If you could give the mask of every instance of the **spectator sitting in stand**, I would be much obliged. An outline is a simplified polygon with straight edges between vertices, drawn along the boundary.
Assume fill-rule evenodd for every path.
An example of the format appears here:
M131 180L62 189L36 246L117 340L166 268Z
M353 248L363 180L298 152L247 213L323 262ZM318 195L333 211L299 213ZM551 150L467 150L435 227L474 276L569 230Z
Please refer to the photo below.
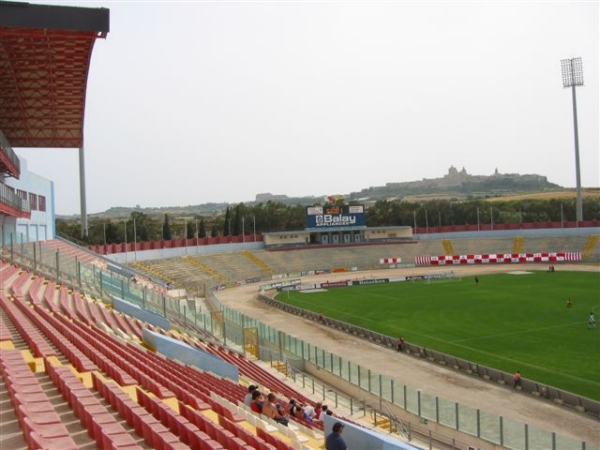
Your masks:
M247 406L251 406L252 400L252 392L258 389L259 388L255 385L252 385L252 384L248 386L248 389L243 401Z
M293 416L298 419L302 419L304 416L304 409L303 405L297 403L295 408L294 411Z
M304 416L303 416L307 421L312 422L316 420L318 420L316 416L315 408L311 405L307 405L304 409Z
M262 411L265 399L262 393L257 389L255 389L252 393L251 410L260 414Z
M291 398L288 403L288 411L291 417L296 415L296 409L298 406L295 400L296 399Z
M322 420L320 419L322 412L323 412L322 407L323 406L321 402L317 402L314 409L315 415L315 419L318 420Z
M263 404L262 413L268 417L281 424L287 426L289 422L289 418L285 415L283 413L279 404L279 409L276 403L277 398L274 393L268 393L266 402Z

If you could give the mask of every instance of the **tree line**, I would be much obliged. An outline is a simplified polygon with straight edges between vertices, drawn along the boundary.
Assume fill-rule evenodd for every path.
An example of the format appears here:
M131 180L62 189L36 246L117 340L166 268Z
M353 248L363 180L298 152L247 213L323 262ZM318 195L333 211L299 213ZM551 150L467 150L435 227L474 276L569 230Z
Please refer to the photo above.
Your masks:
M208 237L249 235L270 232L301 230L305 228L306 207L302 205L290 205L269 201L252 205L241 203L233 207L229 207L221 214L182 216L173 217L168 214L161 216L152 216L139 211L132 212L130 216L117 219L111 218L91 217L88 221L88 235L81 239L80 219L57 219L56 228L58 235L83 244L96 245L130 242L155 241L187 238L191 239ZM576 220L576 203L574 199L538 199L495 201L483 199L463 201L454 201L445 199L416 202L379 200L366 209L365 215L367 227L403 226L426 227L461 225L545 222L564 222ZM583 198L584 220L600 220L600 201L596 198ZM343 205L343 200L337 201Z

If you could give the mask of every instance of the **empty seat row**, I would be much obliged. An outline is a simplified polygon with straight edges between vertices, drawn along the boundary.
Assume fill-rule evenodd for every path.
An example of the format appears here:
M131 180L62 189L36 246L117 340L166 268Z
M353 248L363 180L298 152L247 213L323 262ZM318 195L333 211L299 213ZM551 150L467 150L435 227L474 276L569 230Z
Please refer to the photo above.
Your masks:
M25 341L35 357L51 356L57 354L51 346L39 330L17 306L14 302L6 298L3 292L0 292L0 305L3 309L21 336Z
M39 382L32 372L21 354L20 350L3 350L0 354L0 367L5 384L19 423L22 429L26 444L30 450L45 449L53 449L76 450L78 446L71 437L68 431Z
M0 342L5 341L13 341L15 337L10 330L7 325L5 321L0 316Z
M49 359L44 359L45 368L48 375L80 421L81 425L87 430L90 437L95 440L100 450L138 450L142 449L124 427L87 387L83 385L68 366L54 366Z
M12 283L11 290L13 295L19 298L23 298L25 294L25 284L31 280L32 276L31 272L28 270L23 270L18 276L16 280Z
M186 444L159 420L143 407L136 402L116 384L105 379L97 373L93 373L92 377L94 386L100 394L112 407L118 411L120 416L126 420L139 436L143 437L146 444L158 450L176 450L192 448L196 450L222 450L223 448L219 443L212 440L206 433L196 430L188 436L190 444Z
M43 308L38 305L34 305L34 309L31 309L28 304L22 301L16 300L15 303L20 310L35 326L39 330L58 348L60 352L68 358L71 363L75 366L77 370L81 372L97 370L97 366L75 345L68 340L62 338L60 330L48 321L53 321L54 317L46 312ZM39 356L52 356L56 353L52 350L51 354L45 354Z

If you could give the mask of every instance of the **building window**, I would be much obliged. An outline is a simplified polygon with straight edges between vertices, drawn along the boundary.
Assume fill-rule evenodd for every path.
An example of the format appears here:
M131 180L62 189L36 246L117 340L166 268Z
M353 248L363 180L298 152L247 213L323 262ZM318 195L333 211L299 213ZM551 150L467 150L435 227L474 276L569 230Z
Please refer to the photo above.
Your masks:
M37 206L37 195L33 193L29 193L29 197L30 209L33 211L38 209Z
M27 200L27 192L19 189L17 189L17 193L16 191L17 196L23 200Z
M46 203L45 196L39 195L38 198L38 203L39 211L41 211L45 212L46 210Z

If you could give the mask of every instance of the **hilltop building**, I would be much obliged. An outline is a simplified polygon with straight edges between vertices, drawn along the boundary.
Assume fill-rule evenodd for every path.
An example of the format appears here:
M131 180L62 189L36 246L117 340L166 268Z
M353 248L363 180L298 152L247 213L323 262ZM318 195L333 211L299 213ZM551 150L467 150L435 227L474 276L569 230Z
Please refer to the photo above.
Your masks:
M447 174L440 178L428 179L425 178L419 181L405 182L396 182L386 183L386 188L391 189L413 189L450 188L460 188L467 184L474 184L501 180L512 181L540 184L548 183L547 177L539 175L531 174L522 175L518 174L501 174L496 167L493 175L469 175L464 167L459 171L452 165L448 170Z

